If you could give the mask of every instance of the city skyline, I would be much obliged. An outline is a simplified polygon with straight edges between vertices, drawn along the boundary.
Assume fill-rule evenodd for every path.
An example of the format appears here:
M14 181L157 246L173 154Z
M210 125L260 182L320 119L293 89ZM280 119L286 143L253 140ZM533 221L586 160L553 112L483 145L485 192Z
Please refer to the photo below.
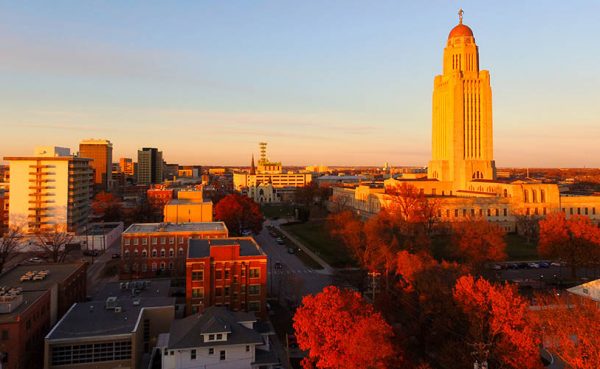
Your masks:
M468 1L455 4L438 3L433 7L408 4L377 3L279 4L267 1L258 5L206 3L204 7L188 5L176 9L163 6L89 5L61 3L53 8L19 4L1 12L5 57L0 63L0 73L8 81L0 90L5 103L0 113L5 138L1 155L29 155L35 145L54 145L75 148L80 140L90 137L111 139L116 157L134 157L139 148L149 146L162 150L168 163L217 165L248 165L258 141L270 141L269 157L289 165L327 164L332 165L427 165L430 152L432 78L441 72L442 49L449 29L458 23L458 6L465 8L464 23L472 27L482 51L481 68L491 70L494 108L495 158L498 166L563 167L600 166L595 143L600 135L596 124L600 112L594 88L600 77L596 67L600 52L590 47L600 27L591 17L599 10L597 4L580 4L510 3L490 10L486 5Z

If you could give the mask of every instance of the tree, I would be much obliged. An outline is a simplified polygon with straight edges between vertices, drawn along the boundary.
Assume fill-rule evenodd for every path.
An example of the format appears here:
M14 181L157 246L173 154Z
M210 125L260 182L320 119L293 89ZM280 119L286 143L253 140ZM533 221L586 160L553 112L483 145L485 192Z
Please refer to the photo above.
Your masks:
M293 319L293 324L300 349L308 351L308 359L303 364L305 368L313 364L318 368L327 369L339 369L387 368L388 362L394 357L394 352L391 342L392 330L379 313L356 292L329 286L315 296L309 295L304 298Z
M111 193L103 192L98 193L94 198L92 205L92 210L94 215L101 218L102 220L107 222L120 221L123 216L123 210L118 197Z
M230 194L220 200L215 207L215 215L216 219L223 221L227 226L230 232L235 235L240 235L245 230L250 230L257 234L261 231L264 218L262 213L258 204L248 197L237 194Z
M534 322L529 312L529 305L518 294L515 288L507 284L496 286L481 278L477 279L469 275L458 278L454 291L454 300L464 314L467 331L466 341L473 352L474 358L480 363L487 362L490 368L497 368L506 367L518 369L541 368L539 349L540 340L535 328Z
M455 256L476 269L481 269L486 262L504 260L506 257L506 244L504 240L505 231L498 226L483 219L477 218L459 222L452 223L452 229L451 242Z
M569 297L552 295L538 298L540 308L537 312L539 327L543 335L545 344L552 353L557 355L566 363L569 368L576 369L600 368L600 330L600 310L596 302L586 298L575 296Z
M56 226L53 228L36 233L36 247L55 263L63 262L68 254L71 250L67 246L74 238L73 234L63 231L60 227Z
M6 233L0 238L0 272L2 272L5 264L15 257L21 245L21 239L24 238L20 228L16 227L10 227Z
M533 241L537 241L539 234L539 225L540 217L536 215L527 214L527 212L519 211L513 213L514 217L515 215L517 232L521 235L525 237L527 245Z
M577 267L600 261L600 229L593 224L587 216L574 216L568 219L563 212L557 212L549 215L539 223L540 229L540 237L538 245L538 251L541 256L549 258L557 258L566 262L571 268L572 279L577 277Z

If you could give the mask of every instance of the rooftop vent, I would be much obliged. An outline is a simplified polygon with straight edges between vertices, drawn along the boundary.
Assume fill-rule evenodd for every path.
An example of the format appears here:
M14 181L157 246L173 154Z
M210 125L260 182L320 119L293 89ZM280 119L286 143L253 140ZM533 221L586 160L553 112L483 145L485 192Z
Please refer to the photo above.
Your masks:
M38 281L43 280L50 274L50 270L41 270L39 271L28 271L23 275L19 278L21 282L30 281Z
M105 304L105 308L108 310L113 310L118 307L118 301L116 296L111 296L107 298Z

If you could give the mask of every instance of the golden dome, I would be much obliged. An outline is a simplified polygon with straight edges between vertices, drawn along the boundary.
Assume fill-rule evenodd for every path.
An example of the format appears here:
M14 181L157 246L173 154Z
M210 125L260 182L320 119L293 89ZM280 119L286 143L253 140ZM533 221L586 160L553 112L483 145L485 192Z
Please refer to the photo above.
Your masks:
M448 37L449 39L455 37L461 37L468 36L473 37L473 32L470 27L467 26L461 23L460 23L451 30Z

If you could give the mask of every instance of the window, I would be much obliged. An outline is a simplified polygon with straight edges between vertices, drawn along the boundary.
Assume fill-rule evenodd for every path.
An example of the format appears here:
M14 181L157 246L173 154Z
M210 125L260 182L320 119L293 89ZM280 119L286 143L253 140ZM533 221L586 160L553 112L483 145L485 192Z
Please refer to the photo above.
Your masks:
M197 271L192 271L192 280L195 281L202 281L203 279L203 271L201 270L195 270Z
M173 270L174 268L174 263L173 262L169 262L169 270Z
M216 339L218 340L222 340L223 339L223 335L220 333L216 335Z
M160 242L161 244L165 244L166 242L166 237L161 237L161 241Z
M467 209L463 209L463 217L466 217L467 215Z
M222 288L220 287L216 287L215 290L215 296L219 297L222 296Z
M128 246L130 245L130 240L129 238L125 238L124 240L124 244Z
M585 215L588 215L588 208L586 208L588 207L584 208L584 211Z
M487 209L487 216L490 217L491 217L491 213L492 215L491 210L492 209Z
M147 252L144 248L144 250L142 250L142 257L145 257L143 258L147 257Z
M192 291L192 297L197 298L202 298L203 296L203 288L193 288Z
M250 346L248 345L245 346L245 351L248 352L250 351Z
M508 211L507 213L507 208L504 208L503 211L503 216L505 216L506 218Z
M178 238L179 240L179 244L183 244L184 243L183 238L184 237L180 237Z
M215 339L215 335L213 334L209 334L208 336L208 340L210 341L214 341Z
M545 190L541 189L543 190L540 190L540 202L542 202L542 203L546 201L545 196Z
M178 256L181 257L182 257L184 252L183 248L179 248L178 252Z
M230 277L230 270L228 269L227 268L224 272L224 279L229 279Z
M524 190L524 202L527 203L529 202L529 194L528 190Z
M139 240L136 238L133 239L133 244L136 245L138 245L139 244Z
M196 350L194 349L192 349L190 353L190 359L192 360L196 360Z
M224 296L227 296L225 297L229 296L230 290L231 289L227 286L225 287L224 288Z
M532 190L532 202L535 203L537 202L537 194L536 190Z
M495 216L498 217L499 215L499 210L497 207L495 210Z
M130 254L130 251L129 250L125 250L124 256L125 258L129 258Z
M249 278L259 278L260 274L260 269L258 268L250 268L249 273Z
M209 355L213 355L214 353L214 348L210 348L209 347L208 352Z
M216 270L215 273L215 279L217 280L221 280L222 278L222 271L220 270Z
M160 270L163 271L165 270L166 263L165 262L161 262L160 265Z
M169 240L169 244L174 244L174 240L175 238L174 237L170 237Z
M221 350L220 353L220 360L225 360L226 358L226 352L225 350Z
M165 249L161 249L160 255L162 256L160 257L165 257L166 255L166 251Z
M570 215L573 215L573 208L570 208Z
M157 251L158 250L154 249L152 251L152 257L156 257L157 255Z
M152 245L156 245L157 243L157 237L152 237L151 239Z
M454 211L454 216L457 217L459 216L459 211L460 210L456 209Z
M172 257L170 258L174 257L174 249L171 248L169 251L169 257Z
M248 293L251 295L259 295L260 293L260 285L249 285L248 289Z
M142 238L142 245L147 245L148 243L148 239L146 238Z

